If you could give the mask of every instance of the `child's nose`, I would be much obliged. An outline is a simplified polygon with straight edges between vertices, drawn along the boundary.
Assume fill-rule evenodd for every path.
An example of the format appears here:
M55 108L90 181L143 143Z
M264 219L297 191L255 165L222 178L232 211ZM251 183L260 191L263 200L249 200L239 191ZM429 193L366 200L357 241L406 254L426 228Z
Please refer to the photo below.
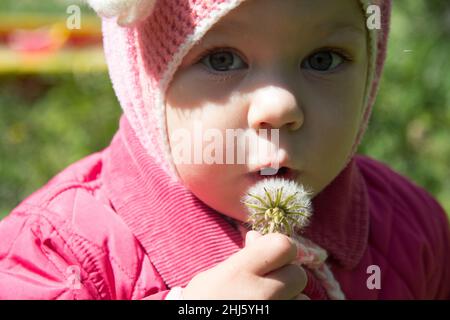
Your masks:
M263 128L273 128L280 129L285 126L289 130L293 131L298 129L303 125L304 117L303 111L298 104L295 95L287 89L274 86L268 86L266 87L260 88L251 94L251 98L248 116L249 127L257 130Z

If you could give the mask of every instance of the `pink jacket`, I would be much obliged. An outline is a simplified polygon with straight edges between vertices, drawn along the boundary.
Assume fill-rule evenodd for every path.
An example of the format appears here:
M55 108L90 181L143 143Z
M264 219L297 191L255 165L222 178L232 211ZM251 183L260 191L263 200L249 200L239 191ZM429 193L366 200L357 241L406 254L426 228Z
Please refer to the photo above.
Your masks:
M210 268L241 248L243 244L242 236L228 219L208 208L180 185L170 183L157 165L148 157L124 117L121 126L109 147L70 166L25 200L8 216L0 222L0 299L165 299L171 287L186 285L195 274ZM442 208L428 193L379 162L363 156L356 156L333 182L313 200L314 214L311 224L304 235L328 250L331 269L348 299L450 299L450 236L448 220ZM309 279L305 293L313 299L327 299L324 290L309 272ZM372 288L366 284L373 271L372 265L379 267L381 288Z

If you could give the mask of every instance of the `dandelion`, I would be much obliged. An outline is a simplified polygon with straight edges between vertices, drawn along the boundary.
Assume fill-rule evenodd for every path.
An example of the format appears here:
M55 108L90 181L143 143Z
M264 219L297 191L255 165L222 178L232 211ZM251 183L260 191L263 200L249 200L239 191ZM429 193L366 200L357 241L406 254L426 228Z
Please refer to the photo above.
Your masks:
M312 214L312 210L310 198L311 193L305 190L303 186L294 181L281 178L268 178L257 183L249 189L247 193L241 200L246 206L249 213L249 217L247 222L253 229L263 234L278 232L294 238L297 248L297 258L295 263L309 267L322 284L332 300L344 300L345 296L333 274L326 262L328 255L325 249L322 248L310 240L294 233L295 229L301 230L307 225Z
M303 186L294 181L281 178L267 178L257 183L248 190L247 194L243 197L242 201L246 206L249 213L249 217L247 223L251 225L252 229L257 231L264 235L268 233L277 232L292 236L296 228L301 229L307 225L312 212L310 197L310 192L306 191Z

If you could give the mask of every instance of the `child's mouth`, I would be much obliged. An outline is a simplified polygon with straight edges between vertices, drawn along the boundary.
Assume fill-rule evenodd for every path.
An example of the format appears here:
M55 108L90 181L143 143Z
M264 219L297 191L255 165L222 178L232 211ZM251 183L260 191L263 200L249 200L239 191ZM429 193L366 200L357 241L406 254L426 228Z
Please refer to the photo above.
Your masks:
M253 182L251 183L256 183L264 179L269 178L281 178L289 180L296 180L299 175L299 171L291 169L287 167L280 167L278 170L273 168L265 168L252 172L248 173L248 178Z

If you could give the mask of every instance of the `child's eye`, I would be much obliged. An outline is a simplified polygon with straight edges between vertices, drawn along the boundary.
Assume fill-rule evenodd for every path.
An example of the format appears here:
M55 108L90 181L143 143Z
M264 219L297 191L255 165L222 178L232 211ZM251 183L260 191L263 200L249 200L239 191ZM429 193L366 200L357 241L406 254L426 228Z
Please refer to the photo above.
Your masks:
M348 59L342 55L336 52L330 51L321 51L314 54L310 56L302 62L302 67L306 69L311 69L316 71L323 72L330 71L335 69Z
M246 68L247 64L235 53L231 51L227 50L219 50L221 51L216 51L208 53L202 58L200 62L207 66L207 67L219 72L223 72L241 69Z

